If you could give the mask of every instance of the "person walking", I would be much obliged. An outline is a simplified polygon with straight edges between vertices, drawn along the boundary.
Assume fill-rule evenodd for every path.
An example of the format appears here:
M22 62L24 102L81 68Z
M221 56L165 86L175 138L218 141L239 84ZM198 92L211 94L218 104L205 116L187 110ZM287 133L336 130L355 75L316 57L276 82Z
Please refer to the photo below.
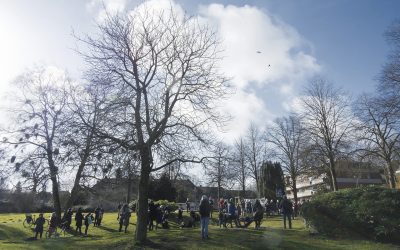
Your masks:
M92 223L94 219L92 213L89 212L84 218L85 230L85 236L87 236L88 229L91 223Z
M121 209L119 213L119 232L123 231L122 230L123 225L125 225L124 220L125 222L125 217L129 211L128 205L126 204L124 204ZM128 222L129 224L129 221Z
M49 232L48 237L50 238L53 233L55 233L56 229L58 225L56 224L58 224L58 220L55 212L53 212L50 219L49 223L49 227L48 232Z
M42 237L43 229L45 222L46 222L44 216L43 218L43 213L40 213L38 218L35 222L35 238L36 240L39 233L40 237L41 239Z
M69 231L70 227L70 226L72 222L72 217L73 213L71 208L69 208L65 214L64 217L64 222L66 226L66 227Z
M199 209L201 225L201 233L202 239L204 239L209 238L208 231L209 218L210 218L211 207L208 199L206 195L203 195L201 200L200 203Z
M76 226L76 230L74 231L78 232L78 230L80 235L82 234L81 230L83 217L82 213L82 209L80 208L79 208L75 216Z
M287 199L286 195L284 195L280 207L281 211L283 215L284 227L285 230L286 228L286 219L288 219L289 229L293 228L292 227L291 219L291 215L293 211L292 207L292 203Z

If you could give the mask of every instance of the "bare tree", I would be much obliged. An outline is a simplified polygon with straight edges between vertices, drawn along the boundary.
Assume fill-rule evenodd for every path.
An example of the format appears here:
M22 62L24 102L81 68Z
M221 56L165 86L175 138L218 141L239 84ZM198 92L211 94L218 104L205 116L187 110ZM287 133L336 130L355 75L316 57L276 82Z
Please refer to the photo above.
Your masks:
M396 107L387 105L381 102L379 98L366 95L362 95L358 100L355 108L355 112L359 122L358 131L361 131L359 138L359 140L363 142L364 146L361 150L365 153L366 156L371 155L376 157L385 163L385 170L390 188L396 188L395 161L400 158L400 123L396 115Z
M267 141L271 143L275 146L275 155L282 163L283 170L289 175L291 180L290 185L294 195L295 206L298 202L297 195L297 177L302 174L306 164L303 164L302 159L304 147L306 143L305 131L298 116L292 115L287 117L277 118L274 122L273 126L267 128Z
M260 168L264 161L265 155L265 144L264 146L265 141L262 134L258 128L252 123L249 128L246 137L246 158L248 163L248 167L250 175L255 181L258 194L260 190Z
M227 81L217 72L218 50L219 44L213 31L193 17L181 16L172 9L161 12L149 9L138 8L127 14L108 15L104 22L98 25L99 35L80 39L88 48L88 52L83 54L89 66L87 77L93 85L103 89L102 120L96 129L96 135L109 140L133 153L138 153L140 161L140 173L136 236L136 240L143 242L147 236L147 219L149 176L152 171L156 171L176 161L202 161L196 157L190 158L186 153L166 162L162 162L163 151L171 149L171 142L176 146L183 145L187 148L199 142L204 142L209 133L206 128L220 124L221 115L216 112L214 101L224 97L227 89Z
M313 144L314 151L318 156L322 164L327 167L328 172L330 176L332 189L337 192L338 188L336 177L336 162L339 156L343 153L346 148L347 142L346 140L350 134L352 128L352 114L349 109L349 105L346 94L340 89L336 88L320 77L311 82L305 89L304 93L305 95L302 99L302 116L304 119L304 124L307 131Z
M238 174L236 175L235 176L242 190L242 197L245 197L246 191L246 184L248 172L248 168L246 162L246 148L244 143L244 139L241 137L235 142L233 155L232 160L234 167L234 168Z
M390 53L388 57L388 62L384 66L380 75L379 80L378 88L380 92L383 96L387 105L392 106L396 106L398 114L400 114L400 20L392 24L385 33L386 41L391 45L391 49Z
M63 136L66 129L66 122L69 118L67 112L65 112L68 99L67 92L65 86L70 81L64 74L60 74L52 71L48 68L39 68L28 72L18 77L14 83L17 88L9 109L14 118L12 128L8 129L4 133L3 144L15 147L9 150L15 154L11 157L10 162L15 164L15 170L19 171L22 170L28 171L28 169L34 166L42 166L39 162L46 162L46 170L41 173L48 173L52 185L52 192L54 207L56 213L59 219L61 215L61 207L59 195L59 174L64 165L61 149L64 137ZM36 175L35 179L41 178Z
M229 186L231 180L233 175L231 162L230 157L230 148L226 145L220 142L213 146L213 154L212 158L210 158L204 161L204 165L206 177L211 185L212 184L217 185L217 199L220 200L221 194L221 188Z

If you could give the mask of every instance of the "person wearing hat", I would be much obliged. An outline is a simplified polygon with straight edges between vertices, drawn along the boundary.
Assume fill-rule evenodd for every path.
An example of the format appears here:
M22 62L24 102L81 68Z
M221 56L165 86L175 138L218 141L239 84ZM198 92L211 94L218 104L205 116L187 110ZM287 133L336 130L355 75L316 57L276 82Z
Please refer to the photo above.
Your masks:
M201 200L200 202L199 209L201 225L201 233L202 239L204 239L209 238L208 233L208 227L211 209L211 207L208 199L206 195L203 195Z

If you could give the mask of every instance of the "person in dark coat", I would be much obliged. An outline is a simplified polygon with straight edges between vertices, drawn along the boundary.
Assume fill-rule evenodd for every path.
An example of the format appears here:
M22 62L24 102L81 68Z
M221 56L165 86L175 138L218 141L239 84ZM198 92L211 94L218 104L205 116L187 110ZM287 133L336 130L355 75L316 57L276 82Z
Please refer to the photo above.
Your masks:
M84 217L85 231L85 235L87 235L88 229L90 225L93 221L94 220L93 216L90 212Z
M128 206L127 209L124 215L123 223L124 227L125 227L124 232L127 233L127 228L128 228L131 215L131 211L130 213L129 208Z
M99 206L95 209L94 214L95 214L94 221L94 226L97 226L98 224L98 222L100 214L100 210L101 210Z
M83 218L82 210L83 209L79 208L75 216L76 226L76 232L78 232L78 230L80 234L82 234L81 230Z
M291 219L291 215L293 211L292 204L287 198L286 196L287 195L283 196L283 200L282 200L280 205L281 211L283 215L284 227L285 230L286 228L286 219L288 219L289 227L290 230L292 228Z
M182 221L183 215L183 211L182 207L179 207L178 212L178 220L181 221Z
M254 206L255 211L254 214L255 228L258 229L260 228L262 219L263 219L264 210L259 200L257 199Z
M52 234L56 231L58 220L55 212L53 212L49 222L49 231L48 229L49 234L48 237L50 238Z
M149 206L149 231L153 230L154 226L154 221L158 220L157 219L157 208L153 201L150 201Z
M64 215L63 223L65 223L67 229L68 229L69 231L70 227L72 221L72 217L73 213L71 208L70 207Z
M100 206L99 217L98 216L97 226L101 226L101 222L103 218L104 212L104 208L103 210L102 206Z
M123 231L122 230L122 228L126 223L126 215L127 217L129 212L129 216L130 218L130 215L129 208L127 204L124 204L121 209L119 213L119 232ZM129 223L129 218L128 219L128 225ZM125 229L127 228L127 224L125 228Z
M202 239L210 238L209 237L208 232L208 227L211 210L211 207L208 199L206 195L203 195L201 200L200 203L199 209L201 225L201 233Z
M35 238L36 240L39 233L40 237L41 239L42 237L42 235L45 222L46 222L44 216L43 218L43 213L40 213L38 218L35 222Z

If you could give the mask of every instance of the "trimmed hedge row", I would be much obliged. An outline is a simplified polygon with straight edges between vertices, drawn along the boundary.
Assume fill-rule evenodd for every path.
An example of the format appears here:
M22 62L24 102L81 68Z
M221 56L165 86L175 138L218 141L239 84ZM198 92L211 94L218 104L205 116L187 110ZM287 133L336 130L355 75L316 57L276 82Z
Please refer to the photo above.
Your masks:
M366 186L361 188L345 189L335 192L326 193L317 195L309 202L302 205L301 211L306 222L313 227L320 233L333 236L336 236L356 233L378 241L387 242L400 243L400 190L396 190L372 186Z

